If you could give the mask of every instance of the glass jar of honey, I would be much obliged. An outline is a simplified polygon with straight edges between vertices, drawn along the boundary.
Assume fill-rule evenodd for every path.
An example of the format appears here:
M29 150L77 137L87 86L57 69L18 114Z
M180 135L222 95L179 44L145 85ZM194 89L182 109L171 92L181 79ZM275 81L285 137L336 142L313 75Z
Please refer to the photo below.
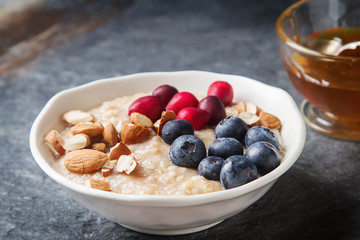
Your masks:
M284 11L280 16L276 24L276 29L279 39L280 53L291 82L299 94L305 99L301 106L301 110L306 123L312 128L327 135L339 138L353 140L360 140L360 0L310 0L297 2Z

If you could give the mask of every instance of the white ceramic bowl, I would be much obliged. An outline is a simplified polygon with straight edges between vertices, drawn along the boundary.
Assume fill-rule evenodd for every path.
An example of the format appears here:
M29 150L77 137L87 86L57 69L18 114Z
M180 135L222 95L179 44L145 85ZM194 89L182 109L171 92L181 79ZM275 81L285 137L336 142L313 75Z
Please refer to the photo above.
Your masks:
M46 174L66 189L73 198L88 208L130 229L144 233L169 235L190 233L208 228L240 212L256 201L266 193L279 177L291 167L299 156L304 146L305 140L305 125L296 105L288 93L278 88L272 87L246 77L195 71L183 71L181 72L165 72L143 73L100 80L64 91L60 92L50 99L38 116L32 126L30 136L30 143L31 151L37 163ZM214 80L224 80L230 83L234 90L234 101L244 100L252 102L264 110L278 116L283 123L282 132L286 147L286 155L281 165L268 174L256 180L242 186L233 189L198 195L188 196L157 196L147 195L143 196L120 194L92 189L75 183L62 176L51 167L53 157L43 141L45 135L52 129L60 130L65 127L60 119L64 112L75 109L89 110L97 106L104 101L113 99L120 96L132 95L138 92L151 92L155 87L166 83L174 86L180 91L190 91L205 95L208 87Z

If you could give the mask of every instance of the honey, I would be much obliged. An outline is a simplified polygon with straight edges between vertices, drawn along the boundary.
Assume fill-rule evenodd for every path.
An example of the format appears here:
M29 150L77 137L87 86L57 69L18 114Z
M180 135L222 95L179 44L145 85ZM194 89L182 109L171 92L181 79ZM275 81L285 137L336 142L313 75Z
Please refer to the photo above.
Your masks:
M339 56L321 55L314 55L299 51L293 52L291 56L283 54L283 59L290 78L297 91L314 106L328 117L336 121L346 123L353 124L360 129L360 46L356 49L343 51ZM360 41L360 27L350 27L348 28L335 28L322 31L311 34L304 40L311 39L312 41L331 40L336 39L344 44L356 41Z

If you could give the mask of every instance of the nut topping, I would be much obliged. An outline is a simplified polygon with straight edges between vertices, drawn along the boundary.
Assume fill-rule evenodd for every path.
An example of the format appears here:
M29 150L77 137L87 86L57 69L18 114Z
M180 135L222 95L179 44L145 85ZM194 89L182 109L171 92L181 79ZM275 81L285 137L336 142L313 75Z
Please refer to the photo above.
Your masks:
M101 176L103 177L107 177L111 175L113 171L113 169L108 169L102 168L101 171Z
M281 126L281 122L279 118L276 117L276 116L269 113L267 113L263 111L261 111L259 115L260 119L260 124L265 127L267 127L271 129L277 128Z
M53 153L55 157L59 157L65 153L65 149L64 148L63 149L64 141L60 133L55 130L52 130L46 135L45 140L44 138L46 144L49 148L52 153Z
M102 152L104 152L105 153L107 149L107 147L105 143L100 142L97 142L93 143L90 147L90 149L96 150Z
M122 142L119 142L118 145L111 149L109 156L109 160L116 160L122 155L129 155L131 154L131 150Z
M89 149L83 149L81 150L77 150L70 152L65 155L65 159L64 164L67 169L71 172L80 174L89 173L93 172L99 169L106 163L108 158L106 154L95 150Z
M93 123L89 122L85 122L83 123L79 123L72 127L71 130L72 134L74 135L82 133L87 135L90 137L92 137L103 134L104 128L101 123L97 122Z
M111 191L110 185L109 182L101 180L90 178L86 180L86 185L90 187L95 189L107 191Z
M114 167L115 168L117 161L118 160L111 160L113 161L108 161L102 166L101 170L101 174L103 177L107 177L111 175L113 171Z
M257 115L247 112L242 112L239 114L239 118L243 120L248 126L254 126L258 124L256 123L258 123L260 119Z
M159 124L159 127L157 129L157 133L160 137L161 135L161 133L162 129L166 122L171 121L169 120L174 120L178 117L177 116L174 111L170 110L167 110L162 112Z
M136 112L132 112L130 116L130 119L134 124L139 125L143 127L150 128L153 126L153 122L146 116L142 114Z
M137 163L135 159L132 155L121 155L119 159L115 168L117 172L124 172L124 170L126 174L130 174L135 168L137 165Z
M242 101L240 101L237 105L237 109L239 113L246 112L246 110L245 103Z
M118 133L116 129L112 123L107 123L105 127L103 133L104 140L112 147L116 145L119 139L118 137Z
M83 122L92 122L94 121L94 117L92 114L79 110L74 110L67 112L63 115L63 119L68 123L74 125Z
M85 134L77 134L75 135L74 135L66 141L64 145L64 149L70 151L79 150L89 146L90 142L90 137Z
M257 113L257 106L254 104L250 102L246 102L245 104L246 112L250 113L254 115L258 114Z
M246 102L240 101L237 106L237 109L239 113L246 112L256 115L258 115L260 111L261 111L259 107L258 107L254 104L250 102Z
M160 123L160 119L159 119L153 124L153 128L158 135L159 135L159 129Z
M151 130L151 129L143 127L138 125L132 124L122 124L121 131L120 136L121 134L121 140L126 144L133 144L141 142L145 138L148 136Z
M115 126L117 132L120 134L121 131L122 121L120 121L116 124L116 128Z

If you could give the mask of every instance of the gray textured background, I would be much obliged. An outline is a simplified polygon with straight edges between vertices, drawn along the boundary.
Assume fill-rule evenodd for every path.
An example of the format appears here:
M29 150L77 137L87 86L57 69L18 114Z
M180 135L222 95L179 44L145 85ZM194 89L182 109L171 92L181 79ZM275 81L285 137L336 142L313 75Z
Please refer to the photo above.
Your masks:
M281 88L289 92L299 106L301 99L290 84L279 55L274 25L277 17L293 0L267 0L189 1L137 0L121 14L102 27L52 48L36 59L0 77L0 237L4 239L151 239L168 238L142 234L128 230L86 209L69 197L63 189L43 173L32 158L28 145L28 136L32 122L50 97L62 90L102 78L148 71L200 70L243 75ZM307 129L307 142L302 155L291 169L277 181L273 188L260 200L243 212L210 229L194 234L169 238L176 239L360 239L360 142L342 141L326 137Z

